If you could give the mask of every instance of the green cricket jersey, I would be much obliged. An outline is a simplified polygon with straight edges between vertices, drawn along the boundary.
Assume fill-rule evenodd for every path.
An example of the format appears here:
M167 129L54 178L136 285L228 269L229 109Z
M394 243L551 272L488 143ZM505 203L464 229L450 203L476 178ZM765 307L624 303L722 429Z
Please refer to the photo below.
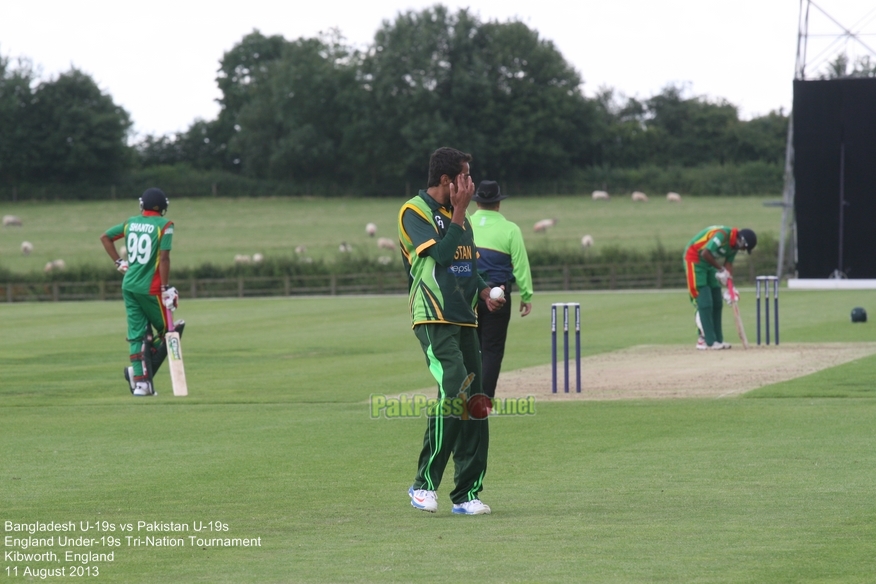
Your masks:
M452 223L452 209L437 202L424 190L420 190L418 195L406 202L400 210L398 222L399 238L405 268L409 275L409 298L413 325L428 323L438 323L477 326L476 306L479 291L487 286L477 272L477 251L470 222L467 215L463 227ZM455 241L455 252L442 264L429 251L443 240Z
M710 226L700 232L689 242L685 252L685 260L690 262L708 265L705 261L701 260L700 254L702 249L708 249L716 259L725 258L725 262L732 263L736 256L737 252L735 248L738 234L738 229L727 226Z
M112 227L105 232L112 242L124 237L129 266L123 280L122 289L131 292L145 294L160 294L161 283L159 275L160 251L170 251L172 246L173 222L152 211L144 211L143 214L132 217L121 224Z

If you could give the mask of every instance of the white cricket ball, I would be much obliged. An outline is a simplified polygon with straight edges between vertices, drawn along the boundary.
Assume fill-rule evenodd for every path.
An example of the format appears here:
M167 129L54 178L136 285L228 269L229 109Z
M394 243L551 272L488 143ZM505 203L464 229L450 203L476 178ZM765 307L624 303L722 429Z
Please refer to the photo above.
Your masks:
M504 290L500 287L493 287L490 291L490 299L496 300L504 298Z

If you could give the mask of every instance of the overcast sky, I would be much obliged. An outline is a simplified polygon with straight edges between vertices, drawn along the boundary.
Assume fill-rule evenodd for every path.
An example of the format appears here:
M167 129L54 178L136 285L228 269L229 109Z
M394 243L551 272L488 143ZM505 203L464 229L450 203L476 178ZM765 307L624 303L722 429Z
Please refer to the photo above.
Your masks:
M29 58L47 78L76 67L91 75L103 90L132 114L136 134L162 134L185 130L196 118L214 119L218 111L215 78L221 56L254 28L266 35L280 34L289 40L312 36L337 26L350 44L364 49L384 20L392 20L398 13L432 6L436 2L415 0L317 1L248 0L243 2L191 0L128 2L121 0L0 0L0 56ZM670 83L688 83L691 94L726 99L740 107L744 119L791 105L800 0L518 0L483 0L469 3L442 2L453 10L467 6L484 21L519 19L551 41L583 77L585 94L592 95L604 85L630 96L648 98ZM818 0L818 5L846 27L876 29L876 7L873 0ZM810 33L836 34L840 29L811 7ZM853 41L835 44L828 54L847 46L852 56L862 53L859 45ZM810 39L809 58L827 44L828 37ZM861 38L876 47L876 35Z

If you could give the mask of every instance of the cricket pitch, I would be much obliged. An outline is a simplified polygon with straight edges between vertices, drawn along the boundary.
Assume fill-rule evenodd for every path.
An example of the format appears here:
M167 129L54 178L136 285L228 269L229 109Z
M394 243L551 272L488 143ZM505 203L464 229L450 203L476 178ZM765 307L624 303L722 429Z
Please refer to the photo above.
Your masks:
M827 343L819 344L798 343L767 346L753 346L748 350L736 345L728 351L698 351L692 345L643 345L581 359L582 392L576 394L574 357L569 362L570 393L564 393L564 362L558 362L557 376L558 394L551 392L551 364L501 373L497 387L497 397L537 396L541 400L565 400L569 399L602 400L708 397L717 398L733 396L771 384L796 378L876 353L876 343Z

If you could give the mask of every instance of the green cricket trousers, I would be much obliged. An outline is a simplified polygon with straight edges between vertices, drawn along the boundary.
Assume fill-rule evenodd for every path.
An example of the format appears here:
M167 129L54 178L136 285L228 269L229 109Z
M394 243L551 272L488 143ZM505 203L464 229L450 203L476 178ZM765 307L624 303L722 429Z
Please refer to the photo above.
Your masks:
M450 494L451 502L458 504L476 499L483 488L483 479L486 472L489 441L488 418L478 419L470 418L459 404L473 395L483 393L481 375L481 353L476 327L447 324L420 324L413 328L425 354L428 367L438 384L438 402L434 411L430 412L413 489L437 490L449 458L453 455L455 488Z

